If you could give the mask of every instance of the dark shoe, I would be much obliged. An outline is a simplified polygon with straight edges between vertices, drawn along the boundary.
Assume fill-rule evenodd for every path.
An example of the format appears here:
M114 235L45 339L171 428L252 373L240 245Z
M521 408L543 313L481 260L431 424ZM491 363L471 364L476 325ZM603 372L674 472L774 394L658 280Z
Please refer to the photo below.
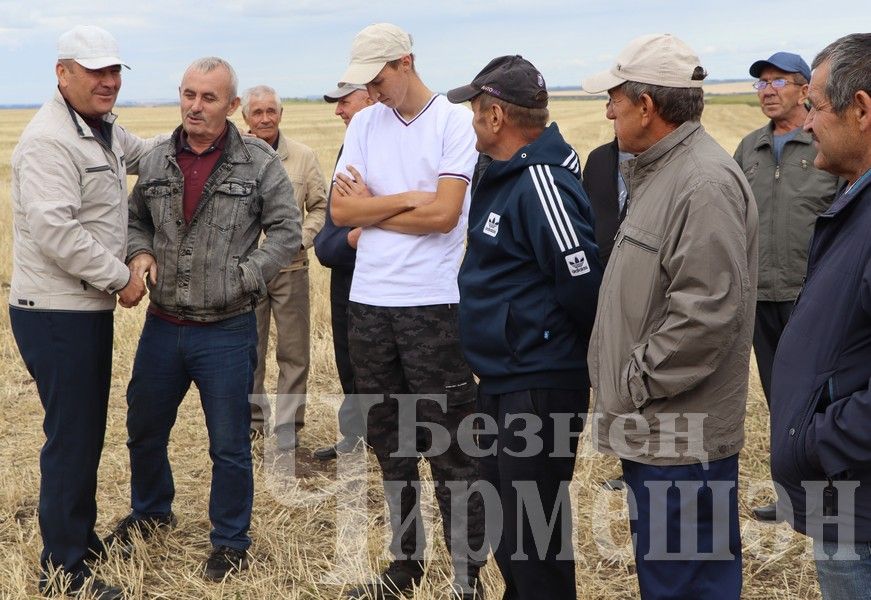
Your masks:
M39 585L42 595L46 597L55 597L65 593L66 597L81 598L86 598L100 600L123 600L126 596L122 588L110 585L99 579L88 579L76 586L71 585L64 590L64 578L55 576L48 582L41 580Z
M345 437L335 445L316 449L313 453L313 457L320 460L331 460L336 459L339 454L347 454L362 450L363 444L361 438Z
M243 550L239 550L224 546L216 546L212 551L206 562L204 570L204 577L209 580L217 582L223 580L227 575L247 569L249 565L247 551Z
M354 588L347 593L346 598L351 599L386 600L398 600L404 592L409 591L420 582L423 572L421 563L417 561L402 561L396 560L391 563L384 573L379 576L377 580Z
M621 491L625 489L625 482L622 476L618 477L619 478L605 480L602 484L603 488L608 491Z
M165 515L153 516L138 518L134 517L132 513L120 520L110 534L103 540L107 549L119 551L125 557L131 556L133 549L133 536L138 535L144 542L152 537L158 530L167 531L175 527L177 520L174 514L171 512Z
M783 519L778 518L776 507L776 503L770 503L766 505L752 508L752 512L755 518L760 521L765 522L773 523L781 521Z
M296 449L298 445L297 430L294 425L286 425L277 427L275 431L277 440L276 444L278 451L290 451Z

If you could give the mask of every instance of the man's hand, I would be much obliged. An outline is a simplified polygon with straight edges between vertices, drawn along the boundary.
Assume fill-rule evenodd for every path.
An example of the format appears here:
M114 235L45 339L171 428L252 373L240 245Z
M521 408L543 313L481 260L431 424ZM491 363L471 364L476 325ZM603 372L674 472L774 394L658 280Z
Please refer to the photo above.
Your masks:
M126 286L118 292L118 301L121 306L125 308L131 308L137 305L146 294L146 289L144 280L147 273L152 286L157 283L157 264L153 256L146 253L142 253L133 258L128 264L128 268L130 271L130 278Z
M335 188L341 196L372 197L372 193L368 188L362 176L357 169L348 164L347 169L350 177L344 173L337 173Z
M350 230L347 235L347 242L350 247L357 249L359 239L362 232L362 228L357 227Z

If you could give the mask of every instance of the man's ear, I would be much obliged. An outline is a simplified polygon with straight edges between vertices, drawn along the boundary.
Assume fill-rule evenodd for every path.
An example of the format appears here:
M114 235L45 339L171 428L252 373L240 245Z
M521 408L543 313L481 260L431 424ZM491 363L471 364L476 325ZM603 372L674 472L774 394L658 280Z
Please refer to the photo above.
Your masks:
M655 106L651 96L646 93L642 93L636 106L641 114L641 122L642 126L646 126L650 124L656 112Z
M871 95L863 90L859 90L854 97L854 103L850 110L854 110L857 118L859 130L863 132L871 132Z
M236 111L240 104L240 97L236 96L232 101L228 110L227 114L228 118L230 116Z

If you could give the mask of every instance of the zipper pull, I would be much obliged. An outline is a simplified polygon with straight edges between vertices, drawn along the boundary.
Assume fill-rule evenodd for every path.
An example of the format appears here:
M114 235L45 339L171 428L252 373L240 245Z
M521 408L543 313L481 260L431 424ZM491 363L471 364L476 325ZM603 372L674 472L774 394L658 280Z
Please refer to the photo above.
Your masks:
M776 167L774 176L775 180L779 180L780 176L780 166L779 163Z

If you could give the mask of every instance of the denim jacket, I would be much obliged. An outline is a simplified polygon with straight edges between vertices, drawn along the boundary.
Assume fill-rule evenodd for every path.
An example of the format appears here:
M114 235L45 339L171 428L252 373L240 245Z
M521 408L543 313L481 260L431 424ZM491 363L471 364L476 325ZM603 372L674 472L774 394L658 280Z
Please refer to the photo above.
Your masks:
M176 143L182 127L177 128L170 139L158 145L140 161L140 177L129 199L128 260L143 252L151 253L157 261L157 284L149 286L151 302L162 311L178 318L202 322L213 322L252 310L265 293L267 282L292 260L301 243L301 219L291 184L277 154L265 143L254 137L243 137L230 122L223 156L205 184L200 201L190 223L186 223L183 214L183 175L176 161ZM266 236L258 248L261 230Z

